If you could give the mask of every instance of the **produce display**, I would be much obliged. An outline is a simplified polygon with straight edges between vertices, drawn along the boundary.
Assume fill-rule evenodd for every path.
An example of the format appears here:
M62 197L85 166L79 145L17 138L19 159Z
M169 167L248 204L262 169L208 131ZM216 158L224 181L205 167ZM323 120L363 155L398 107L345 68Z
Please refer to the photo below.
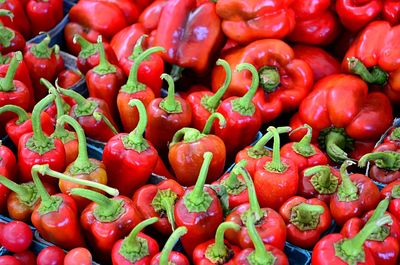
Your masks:
M400 259L400 1L396 0L217 0L0 0L0 265L243 265L399 265Z

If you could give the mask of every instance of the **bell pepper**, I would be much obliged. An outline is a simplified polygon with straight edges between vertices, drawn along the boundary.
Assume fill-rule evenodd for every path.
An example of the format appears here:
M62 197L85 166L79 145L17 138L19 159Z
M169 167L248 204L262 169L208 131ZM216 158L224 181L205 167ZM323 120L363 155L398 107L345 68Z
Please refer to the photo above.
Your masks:
M381 191L381 199L387 198L391 198L389 206L389 212L395 216L397 220L400 220L400 199L399 201L400 195L400 180L398 180L391 183L384 187Z
M138 41L140 37L148 33L141 23L135 23L121 30L112 37L110 44L114 51L118 59L120 62L122 58L126 58L132 55L135 47L137 47ZM125 71L124 65L120 65L124 70ZM127 76L130 71L125 72ZM135 54L138 55L140 54Z
M80 222L93 253L98 260L111 262L111 253L113 245L120 239L128 235L132 229L142 221L141 217L133 203L128 197L122 196L118 196L111 198L111 199L100 193L82 188L73 188L69 191L71 195L83 197L92 201L81 213Z
M109 40L114 35L128 25L126 19L122 10L115 4L110 2L102 1L96 1L80 1L75 5L71 9L69 13L69 18L71 22L75 22L83 26L84 28L88 28L97 32L105 38Z
M114 245L112 249L112 265L133 265L150 264L150 260L159 252L159 247L157 241L145 234L141 232L144 228L156 222L158 218L154 217L143 221L134 227L128 236L124 239L118 240Z
M394 0L387 0L383 2L383 7L381 15L382 15L383 19L391 23L391 25L394 25L399 24L400 20L400 5L398 1Z
M261 1L253 0L249 1L237 0L219 0L216 5L216 11L222 20L222 29L226 36L235 41L243 45L259 39L265 39L269 38L274 39L279 39L283 38L291 32L295 26L295 14L290 5L292 1Z
M185 68L192 68L197 74L203 74L207 72L210 62L222 44L223 36L220 19L216 12L215 4L210 2L201 5L197 7L195 0L173 0L166 3L162 10L152 46L160 46L165 48L167 52L161 55L166 62Z
M136 109L132 109L129 105L129 101L133 99L137 99L141 101L146 108L155 97L154 93L151 88L144 84L138 81L138 71L140 63L148 56L152 54L160 51L164 51L164 48L160 47L153 47L140 54L136 59L130 70L129 76L126 84L122 86L116 96L116 101L119 113L123 127L125 132L130 132L137 126L139 117L138 113Z
M77 120L84 130L86 135L91 138L99 141L106 142L111 138L118 133L115 128L116 127L115 123L110 114L108 106L104 100L96 98L90 97L86 99L78 93L74 91L70 90L64 89L58 86L57 89L64 95L70 97L76 101L76 105L72 106L70 112L71 117ZM96 119L99 115L101 119Z
M382 21L376 21L371 23L363 30L352 44L346 54L342 63L342 68L346 71L360 76L363 80L372 85L382 87L384 92L389 98L393 104L400 104L400 87L397 83L399 73L400 65L398 61L400 57L397 53L396 46L397 39L395 37L400 30L400 26L396 26L392 27L388 22ZM387 54L392 54L391 56L387 56Z
M315 82L328 75L337 74L341 73L341 66L339 61L329 53L323 49L319 47L310 45L303 45L299 44L292 47L296 58L305 61L310 67L313 73L313 78Z
M337 163L340 163L348 158L348 151L354 149L353 154L349 154L350 157L357 159L370 149L371 151L373 146L382 134L392 123L392 108L388 99L384 94L377 92L368 93L368 87L366 83L359 78L354 76L342 74L334 74L326 77L317 82L313 88L311 93L302 101L298 112L290 119L290 126L294 129L306 123L312 127L313 131L313 142L318 139L321 149L326 151L330 159ZM292 141L298 141L303 137L305 129L303 129L290 135ZM368 144L366 150L358 150L362 144Z
M327 204L329 204L332 196L337 192L337 189L341 182L341 177L339 171L336 169L327 165L319 165L317 166L311 167L304 170L299 174L299 180L298 195L302 196L306 198L317 198Z
M296 163L299 172L306 168L318 165L324 165L328 163L328 159L326 155L315 145L311 143L312 137L312 128L308 124L305 125L297 128L297 130L303 128L307 129L306 135L298 142L293 142L285 144L281 149L281 156L290 159Z
M176 132L185 127L190 127L192 120L192 111L187 101L178 96L175 95L175 86L172 77L167 74L162 74L160 77L168 82L168 93L166 98L155 98L147 105L148 123L146 129L145 136L154 146L162 157L168 157L168 146ZM159 131L163 131L162 135Z
M232 229L236 231L240 230L241 227L237 224L232 222L224 222L219 225L215 235L215 239L212 239L200 244L194 249L193 254L193 261L195 265L206 264L210 265L215 264L234 264L233 259L237 256L240 251L240 248L236 246L230 244L224 240L224 234L228 229Z
M12 28L3 25L2 21L2 17L7 17L12 18L13 16L12 12L4 9L0 9L0 33L2 37L0 41L0 51L3 55L4 54L21 50L25 47L25 43L26 43L24 36L18 31Z
M284 248L286 237L286 230L285 223L280 215L274 210L270 208L261 208L258 202L255 190L254 185L248 172L244 167L238 167L236 173L242 175L246 183L247 189L248 189L249 203L242 204L233 209L227 216L225 220L234 222L241 226L240 231L227 230L226 237L229 242L234 245L239 246L243 249L252 248L253 244L248 232L248 229L245 224L250 220L247 214L254 216L253 222L264 244L269 244L281 250Z
M184 188L174 180L169 179L155 185L151 184L145 185L138 189L134 194L132 199L135 207L144 219L147 219L153 217L157 217L158 221L151 226L163 235L170 235L175 228L174 211L174 207L177 200L183 196L184 192Z
M342 24L348 29L354 32L356 32L360 30L376 17L378 16L382 9L383 5L383 1L379 0L360 1L342 0L338 0L336 3L335 10L339 17Z
M156 165L158 158L158 153L151 143L143 137L147 122L147 116L145 108L141 100L133 99L128 103L132 107L137 107L139 114L139 121L137 127L129 133L121 133L114 136L109 140L105 146L103 153L103 161L106 167L108 175L108 183L111 187L115 187L120 191L122 195L132 196L135 190L144 185L148 180L152 172Z
M360 174L353 174L349 175L346 168L354 162L347 160L340 166L340 171L342 182L339 186L337 192L332 197L330 201L330 209L333 218L337 224L342 225L349 219L353 217L359 217L368 211L374 209L379 202L379 198L380 196L378 187L367 176Z
M156 97L160 97L161 93L162 80L159 78L164 71L164 63L160 55L155 53L148 55L145 59L141 61L137 71L137 75L138 81L146 85L151 88L154 93ZM127 76L129 76L131 68L133 67L134 63L139 57L139 55L143 53L143 49L142 45L144 38L148 35L143 35L138 38L134 47L130 50L128 55L124 55L119 58L119 64L122 69ZM133 45L126 43L130 39L136 38L137 33L141 31L135 28L131 30L137 24L133 24L126 32L122 31L115 36L114 37L111 43L112 44L116 42L123 42L123 44L116 44L118 48L127 49ZM118 40L124 37L128 39L122 40ZM134 31L133 33L130 31ZM124 50L120 51L123 52Z
M214 157L209 167L206 183L210 183L218 179L221 175L224 169L226 158L225 144L223 142L218 136L209 134L213 123L218 117L220 126L225 126L226 120L220 113L214 113L209 118L204 130L201 132L193 128L183 128L177 131L173 137L169 147L168 159L178 182L185 186L195 185L197 177L201 170L203 162L203 157L206 152L211 152Z
M227 157L233 158L239 150L250 144L254 139L262 124L261 113L258 107L252 101L259 82L257 70L250 64L244 63L236 66L236 71L239 72L246 70L250 71L252 75L252 81L251 86L247 93L242 97L231 97L222 101L216 110L216 112L221 113L227 121L226 127L215 127L215 135L219 136L224 141L226 148Z
M98 1L115 4L123 13L128 26L136 22L140 14L138 5L137 5L136 1L124 0L94 0L95 2ZM87 1L93 1L91 0L84 0Z
M167 0L157 0L155 1L154 1L145 8L139 17L138 22L142 24L146 30L147 30L151 31L156 29L158 24L159 24L161 13L162 12L164 7L168 2Z
M271 245L265 244L261 238L259 233L256 228L255 223L256 217L250 212L245 212L246 220L246 227L254 247L248 247L241 250L233 260L233 264L257 265L258 264L272 264L289 265L288 259L282 250Z
M294 11L296 16L294 29L289 33L288 38L290 41L317 45L326 45L331 43L339 35L341 28L340 21L331 9L331 0L294 0L290 6Z
M225 60L219 59L216 64L223 67L225 71L225 80L222 86L218 90L215 94L212 92L207 90L203 91L197 91L190 93L187 97L187 101L189 104L192 111L192 121L191 126L196 129L201 130L205 125L210 115L215 112L221 102L221 100L229 85L231 81L232 74L229 65Z
M65 25L64 32L64 37L66 45L68 51L75 56L78 56L81 49L81 46L77 43L74 42L74 36L77 34L81 36L88 41L92 43L96 43L97 39L101 34L97 31L74 22L69 22ZM103 36L103 41L107 41L106 40Z
M223 220L223 209L215 191L209 187L204 186L213 155L210 151L204 154L204 161L195 185L186 189L184 196L177 201L175 205L174 214L177 227L178 226L185 226L188 230L187 234L182 237L181 239L185 252L192 258L193 252L197 245L213 238L218 226Z
M67 89L71 88L84 78L82 74L79 70L69 69L65 69L59 73L56 80L59 85L60 86Z
M29 22L24 9L26 7L18 0L5 0L0 3L0 9L10 10L13 15L13 18L9 17L0 17L0 21L7 27L11 28L19 32L27 39L31 36L31 27L30 22Z
M352 238L348 238L341 234L333 233L322 238L315 246L312 253L312 265L334 264L353 265L360 265L375 264L373 255L364 244L367 239L381 227L391 222L392 220L390 216L384 215L382 211L382 215L378 216L375 220L368 223Z
M12 151L7 147L2 145L1 140L0 143L0 175L2 175L7 182L8 179L13 180L15 180L17 171L16 159ZM2 183L4 182L0 182L0 213L3 214L6 210L7 203L7 199L10 193L10 191L7 187L7 186Z
M283 112L289 112L297 108L310 91L313 83L313 73L309 65L304 60L295 59L294 53L291 47L281 40L268 39L253 42L242 48L232 50L223 57L230 65L231 69L235 69L238 64L246 62L252 64L258 71L259 81L260 87L254 97L253 102L261 111L263 124L269 122L275 119ZM248 72L233 72L231 84L223 97L241 96L247 92L252 85L251 76ZM212 90L215 91L220 87L223 82L223 75L220 68L214 68L212 75Z
M273 133L274 139L272 155L272 158L267 156L262 158L257 162L254 175L254 184L258 199L262 207L269 207L277 211L281 205L288 199L296 194L298 189L298 181L299 177L298 172L298 166L291 158L281 157L279 149L280 149L280 141L279 134L276 128L271 126L267 130ZM269 187L268 191L265 187Z
M364 244L364 245L373 255L376 264L389 265L394 265L398 264L399 252L400 248L398 240L400 235L400 226L397 219L389 213L385 212L389 204L389 198L381 201L374 211L370 211L363 216L363 218L350 218L343 226L340 233L347 238L352 238L367 224L376 221L383 213L386 215L391 217L392 223L381 226L380 228L368 237Z
M21 137L18 146L18 157L19 179L22 182L27 182L32 180L31 168L35 165L42 164L49 164L51 168L57 171L63 171L66 165L66 153L62 142L58 139L49 137L43 133L40 118L41 113L47 105L54 101L55 97L54 95L47 95L44 99L37 103L32 113L32 128L33 132L25 134ZM43 179L47 182L55 184L55 179L47 177Z
M63 18L63 0L51 0L47 1L39 0L29 0L26 6L26 14L31 24L32 35L37 35L41 32L46 32L50 30L56 26Z
M172 251L174 247L179 239L181 237L187 233L187 228L183 226L178 228L171 234L171 235L168 239L163 248L161 252L156 254L150 261L150 265L159 265L172 263L173 264L185 265L189 265L190 263L186 256L180 252L174 251Z
M280 208L279 212L286 224L287 237L287 241L301 248L312 248L319 240L322 234L330 227L332 219L328 206L322 201L316 198L308 199L298 196L294 196L286 201Z

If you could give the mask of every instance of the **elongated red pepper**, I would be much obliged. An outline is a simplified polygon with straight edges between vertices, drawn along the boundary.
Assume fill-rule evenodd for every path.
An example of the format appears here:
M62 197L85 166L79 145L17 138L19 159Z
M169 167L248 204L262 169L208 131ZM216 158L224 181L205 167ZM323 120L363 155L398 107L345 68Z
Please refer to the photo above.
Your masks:
M125 239L117 241L114 245L112 251L112 265L139 265L150 264L150 261L154 255L156 255L159 251L159 247L157 241L152 238L141 232L144 228L158 221L157 217L154 217L143 221L134 227L130 233Z
M281 250L284 248L286 237L286 232L285 223L280 215L274 210L270 208L261 208L258 202L255 190L254 185L248 172L244 167L238 167L236 173L242 175L246 183L248 191L249 203L242 204L232 210L232 212L227 216L225 221L231 221L240 225L241 227L240 231L236 231L228 230L226 233L226 237L229 242L234 245L239 246L243 249L252 248L253 244L248 232L248 228L246 226L247 220L252 220L264 244L269 244ZM252 216L254 216L254 219L249 219L247 215L248 213Z
M373 162L369 170L369 177L381 183L388 184L396 180L400 180L400 148L393 144L387 144L383 143L375 149L373 153L367 154L360 158L358 165L361 167L365 167L368 161Z
M211 183L220 177L224 169L226 158L225 146L222 140L217 136L209 134L213 123L218 117L220 126L224 126L226 121L222 115L218 113L213 113L209 118L203 132L197 130L192 128L183 128L176 132L170 144L168 159L178 182L183 185L187 186L194 185L197 180L197 176L200 172L203 162L203 157L206 152L211 152L214 158L213 159L208 170L208 175L205 183Z
M397 220L400 220L400 180L398 180L391 183L384 187L381 191L381 199L387 198L391 198L389 206L389 212L395 216Z
M204 161L195 186L187 189L183 197L177 201L174 213L177 226L185 226L188 230L187 234L182 237L181 241L187 254L191 257L196 246L201 243L213 238L218 226L223 221L223 212L221 204L214 190L208 187L204 187L208 171L213 155L210 151L204 154Z
M26 13L29 20L31 24L32 35L36 35L42 32L47 32L53 28L62 20L63 16L63 1L59 0L51 0L47 1L39 0L29 0L29 1L26 7Z
M348 29L352 31L356 32L363 28L371 21L378 16L382 9L382 2L384 1L378 0L359 1L343 0L337 0L336 3L336 7L335 9L340 19L342 24Z
M123 127L125 132L130 132L136 127L138 123L139 117L138 113L136 109L132 109L129 105L129 101L133 99L137 99L141 101L146 108L150 103L155 97L155 96L151 88L144 84L138 81L138 71L140 63L148 56L152 54L160 51L164 51L164 48L160 47L153 47L140 54L136 59L133 65L132 65L128 79L125 85L122 86L116 97L116 102L120 116Z
M19 32L27 39L30 38L31 34L31 27L30 22L29 22L24 9L25 6L18 0L5 0L0 3L0 9L3 9L11 11L13 15L13 18L7 17L1 17L0 20L6 27L10 27Z
M137 127L129 133L121 133L116 135L109 140L104 148L103 157L103 161L107 169L108 175L109 185L118 189L122 195L132 196L135 190L144 185L148 180L152 172L156 165L158 158L158 154L155 148L143 136L147 122L147 115L143 103L137 99L133 99L129 102L129 106L138 108L139 116L139 121Z
M159 217L158 221L152 225L157 231L164 235L170 235L175 226L174 213L174 207L177 200L183 196L184 190L182 186L174 180L170 179L162 182L156 185L150 184L144 186L138 189L134 194L132 199L136 209L140 212L141 216L145 219L153 217Z
M2 145L1 140L0 142L0 175L2 175L6 180L6 182L9 178L11 180L15 180L16 178L17 168L16 163L16 159L12 151L7 147ZM4 213L6 211L7 197L8 197L10 192L5 185L1 181L0 188L0 213Z
M330 201L330 208L332 216L336 223L342 225L349 219L353 217L359 217L368 211L374 209L379 202L379 189L367 176L360 174L353 174L349 175L346 168L354 162L347 160L341 165L340 171L342 182L339 186L337 191Z
M9 18L13 17L13 16L12 12L4 9L0 9L0 32L2 36L2 38L0 41L0 51L2 54L6 54L6 53L18 51L23 49L25 45L25 39L23 35L18 31L12 28L3 25L1 17L9 17Z

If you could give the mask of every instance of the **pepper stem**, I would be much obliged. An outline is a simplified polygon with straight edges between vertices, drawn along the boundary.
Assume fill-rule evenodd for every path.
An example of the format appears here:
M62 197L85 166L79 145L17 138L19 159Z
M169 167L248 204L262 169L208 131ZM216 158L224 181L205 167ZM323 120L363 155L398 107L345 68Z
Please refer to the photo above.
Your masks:
M394 198L400 198L400 185L394 185L391 192L391 197Z
M159 264L169 264L169 256L177 242L182 236L186 234L188 230L187 229L185 226L181 226L174 231L168 239L163 248L160 255L160 259Z
M212 111L209 112L215 112L223 96L227 90L231 82L232 78L232 72L230 66L228 62L222 59L218 59L216 63L218 65L223 67L225 71L226 75L225 79L223 84L214 95L208 98L203 102L202 103L205 108Z
M102 37L100 34L97 39L97 49L99 53L99 56L100 60L98 65L94 68L93 67L93 72L94 72L100 75L104 75L108 74L115 73L117 72L117 68L107 60L107 59L103 43L102 42Z
M9 65L6 75L4 78L0 78L0 91L6 92L11 91L14 89L14 83L13 83L15 75L16 72L20 62L22 61L22 52L18 51L14 53L14 54Z
M140 37L139 38L136 43L133 49L132 55L127 58L131 60L133 60L132 61L136 59L143 51L142 45L146 37L148 37L149 36L145 34Z
M1 175L0 176L0 184L4 185L6 187L17 194L21 199L21 201L29 201L32 195L27 188L22 185L18 184L7 178Z
M297 128L290 133L292 133L298 130L303 129L307 129L307 133L304 136L300 141L293 144L293 150L297 153L305 157L309 157L314 155L317 153L316 152L315 148L311 145L312 135L312 127L307 124L304 124L304 125Z
M5 112L12 112L16 114L17 114L18 118L15 123L18 125L22 124L30 118L27 112L22 108L16 105L5 105L2 107L0 107L0 115L4 113Z
M291 213L290 222L298 228L298 229L303 231L312 230L316 229L319 223L320 215L324 213L324 209L325 208L320 205L316 205L304 203L300 203L300 204L295 206L291 209Z
M340 172L342 180L342 182L338 189L338 194L340 202L341 201L352 201L357 199L358 197L358 189L356 185L351 181L349 175L347 171L347 167L353 164L354 164L354 162L349 160L347 160L341 165L340 170Z
M213 154L210 152L206 152L203 156L204 160L197 180L194 189L188 193L183 197L185 205L189 212L206 212L212 202L212 197L208 193L204 191L204 187L208 172L209 167L212 160Z
M311 183L316 191L321 194L331 194L335 192L337 188L338 184L338 178L331 173L331 170L329 166L321 165L318 166L316 166L306 169L303 174L307 177L312 176L313 176L310 180Z
M205 257L210 260L213 264L222 264L226 262L226 259L229 254L229 250L225 244L224 239L224 235L226 230L231 229L237 231L241 229L241 226L233 222L223 222L218 226L215 237L215 243L212 244L208 246L206 250Z
M153 199L151 205L153 206L154 210L158 212L158 213L165 212L167 216L167 218L170 224L171 224L172 230L176 230L175 229L174 206L177 199L178 199L178 195L170 189L165 189L163 190L159 189Z
M346 137L341 134L341 133L333 131L330 131L326 136L326 151L328 155L334 162L339 163L343 162L345 160L349 159L347 153L343 150L346 146Z
M257 158L269 155L270 154L269 150L265 148L266 144L271 140L273 136L273 132L268 132L262 136L256 143L253 147L249 148L247 152L250 157ZM283 127L278 127L276 128L279 134L283 133L287 133L291 131L291 127L285 126Z
M287 169L287 165L281 161L280 154L280 137L278 131L275 127L271 126L269 127L268 127L267 131L272 132L274 137L272 161L267 163L266 162L265 169L271 172L280 173L284 173Z
M372 160L373 161L374 161L377 167L383 169L392 171L396 171L400 170L400 153L398 152L390 151L386 151L384 152L377 152L366 154L358 160L358 165L361 167L365 167L367 162Z
M0 9L0 16L6 16L10 18L12 21L14 18L14 13L13 15L12 11L4 9ZM0 3L4 3L5 1L4 2L0 1Z
M38 145L44 146L48 144L50 140L50 139L46 137L42 130L42 128L40 118L42 112L49 104L55 100L55 96L50 94L37 103L33 109L31 117L32 123L33 136L33 140L38 143L40 144Z
M174 82L171 76L165 73L161 75L161 79L163 79L167 81L168 85L168 92L167 97L160 102L159 107L168 113L182 113L182 104L178 101L175 98L175 87Z
M144 139L143 135L147 124L147 116L146 109L142 102L140 100L136 99L132 99L128 104L132 107L136 107L138 110L139 116L139 120L137 125L135 129L131 131L128 135L123 137L122 140L125 148L135 150L140 153L141 152L146 151L149 146L148 142Z
M247 165L247 161L245 160L241 160L236 164L230 173L229 176L224 183L224 186L228 187L228 192L229 194L229 190L234 190L241 187L243 184L238 178L238 173L239 168L245 168ZM246 186L241 190L242 192L245 188L246 190Z
M381 200L379 204L378 204L369 220L368 220L366 224L373 222L375 222L381 217L384 215L389 205L390 201L390 199L388 198L384 198L386 199Z
M207 120L203 130L202 133L203 134L210 134L211 129L213 124L216 118L217 119L219 120L219 124L220 128L225 128L226 124L226 120L222 114L215 112L216 113L212 113Z
M35 57L40 58L49 58L51 57L52 49L47 46L50 44L51 39L50 34L49 36L46 32L46 37L40 42L37 44L32 45L32 46L30 49L31 52Z
M391 133L389 137L389 139L393 141L397 141L400 140L400 127L398 127L394 129Z
M96 121L100 121L103 120L103 121L109 128L114 134L115 135L119 134L117 130L111 122L103 113L97 111L93 113L93 116Z
M60 95L54 86L47 80L43 78L41 78L40 81L40 83L46 87L50 92L51 94L55 96L55 101L57 113L57 119L64 115L64 110L62 105L63 105L61 96Z
M170 147L181 141L182 139L186 142L192 142L196 141L205 135L196 129L192 128L184 127L176 132L173 137L170 143Z
M377 66L372 68L370 72L362 62L358 59L354 57L350 57L352 58L347 58L348 62L348 66L351 72L358 75L365 81L372 84L383 85L387 82L388 78L388 74L382 69L378 67Z
M266 66L261 68L258 73L260 79L260 83L263 88L265 92L270 93L276 91L280 83L280 74L277 68L275 67Z
M90 42L80 35L78 34L74 34L73 38L73 42L74 44L79 43L80 47L81 45L81 50L79 53L79 57L85 58L85 59L94 54L97 52L96 44L94 44Z

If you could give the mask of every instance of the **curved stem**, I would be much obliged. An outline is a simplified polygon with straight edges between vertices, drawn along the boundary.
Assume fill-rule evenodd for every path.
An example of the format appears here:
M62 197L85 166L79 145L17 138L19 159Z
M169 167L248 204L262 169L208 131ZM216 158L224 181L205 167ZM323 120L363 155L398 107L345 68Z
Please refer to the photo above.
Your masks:
M274 136L272 132L269 131L261 137L251 149L255 151L262 151L267 143L271 140L273 136ZM285 127L278 127L276 128L279 134L283 133L287 133L291 131L291 127L287 126L283 126Z
M34 165L31 170L33 182L34 182L37 189L39 195L41 199L42 203L51 200L51 197L45 188L43 184L38 175L38 173L44 175L46 174L44 169L49 165Z
M94 111L93 116L96 121L104 120L103 121L110 129L114 134L115 135L119 134L117 130L111 122L103 113Z
M307 177L318 174L319 175L318 182L322 187L329 187L330 185L330 179L331 171L329 166L321 165L317 166L316 166L306 169L303 174Z
M129 249L137 244L137 237L138 233L148 226L155 223L159 220L157 217L153 217L145 220L136 225L129 234L123 241L122 245L126 245Z
M222 114L215 112L216 113L212 113L207 120L206 123L202 132L204 134L209 134L211 130L213 124L216 118L217 119L219 120L219 124L220 128L224 128L226 125L226 120L224 116Z
M338 190L338 194L340 201L354 200L358 198L358 189L356 185L352 182L347 171L347 167L355 163L349 160L347 160L341 165L340 170L340 172L342 180L342 182Z
M226 254L226 248L224 240L224 237L226 230L231 229L237 231L241 229L241 226L233 222L223 222L218 226L215 237L215 243L213 246L214 251L218 253L222 253L223 255L224 251L226 256L227 252Z
M46 87L50 92L51 94L55 96L55 101L57 113L57 119L64 115L63 105L61 96L60 95L56 89L48 80L41 78L40 81L40 83Z
M94 72L100 75L103 75L112 73L116 73L117 69L114 65L110 63L107 59L103 43L102 42L102 37L100 34L97 39L97 49L99 53L99 64L94 68L93 69Z
M111 205L111 199L102 194L91 190L80 188L71 188L73 189L69 190L69 194L79 196L87 199L96 203L96 204L105 208Z
M348 157L347 153L343 150L346 146L346 137L341 134L341 133L333 131L330 131L326 136L326 151L328 155L333 161L337 163L341 163L343 161L348 159Z
M197 129L185 127L176 132L173 137L171 141L170 146L172 146L177 143L181 141L182 139L186 140L186 138L189 142L193 140L194 141L202 137L203 134L198 131Z
M74 34L73 38L73 42L74 44L79 43L80 47L81 45L81 50L79 53L79 57L86 58L96 53L97 49L96 50L96 45L90 42L80 35L78 34Z
M86 106L91 102L85 98L81 95L75 91L63 88L58 85L58 80L56 80L56 84L55 82L58 91L62 94L71 98L75 101L79 108L82 108Z
M143 135L145 131L147 124L147 115L146 110L143 104L140 100L136 99L132 99L128 103L130 107L136 107L138 110L139 116L139 120L137 125L136 128L129 133L128 138L133 142L137 144L138 143L142 143L144 140Z
M254 66L248 63L243 63L236 66L236 71L240 72L246 70L250 71L252 75L252 80L250 88L244 96L240 98L240 102L243 107L248 108L250 107L248 106L253 105L252 100L256 92L259 85L259 78L257 70Z
M272 161L266 164L266 169L271 172L275 172L282 173L286 171L287 167L281 160L280 153L280 137L278 132L276 128L272 126L271 126L266 130L273 133L274 139L273 148Z
M10 18L12 21L14 17L14 14L9 10L4 9L0 9L0 16L6 16ZM0 1L2 4L3 2Z
M206 105L206 108L214 110L217 108L223 96L227 90L231 82L232 78L232 72L230 66L228 62L222 59L218 59L216 63L218 65L223 67L225 71L226 75L225 79L223 84L214 95L208 98L206 102L203 103Z
M23 186L14 182L11 180L1 175L0 176L0 184L4 185L6 187L17 194L19 196L23 196L27 194L28 192L28 190Z
M374 67L371 72L370 72L360 60L354 57L350 57L352 58L347 58L348 62L348 66L350 70L351 71L355 74L359 75L362 79L368 83L380 85L384 85L387 81L388 79L388 75L385 71L378 67Z
M50 94L51 95L48 95L36 104L32 112L31 120L32 120L33 139L36 141L41 142L46 142L49 140L48 139L43 132L42 129L40 117L43 111L49 104L55 100L55 96Z
M159 107L166 111L168 113L182 113L182 106L180 102L175 99L175 87L174 82L171 76L165 73L161 75L161 79L163 79L167 81L168 85L168 92L167 97L160 102Z
M165 244L161 252L160 257L159 264L169 264L169 256L177 242L181 237L187 233L187 228L183 226L177 228L171 235Z
M312 136L312 127L307 124L304 124L304 125L297 128L290 133L292 133L300 129L307 129L307 133L304 136L300 141L293 144L293 150L297 153L305 157L309 157L316 154L316 152L314 148L311 144Z
M16 72L20 62L22 61L22 52L18 51L14 53L14 54L9 65L6 75L4 78L0 78L0 91L4 91L5 92L10 91L14 89L14 83L13 83Z
M384 198L386 199L381 200L379 204L376 207L372 215L369 220L368 220L366 224L373 222L376 222L379 218L383 216L388 208L390 201L390 199L388 198Z
M17 114L18 118L15 123L18 125L19 125L25 122L30 119L30 118L27 112L22 108L16 105L5 105L2 107L0 107L0 115L4 113L5 112L12 112L16 114Z
M140 37L139 38L136 43L133 49L132 55L127 58L134 61L142 52L143 54L143 48L142 46L143 42L148 35L145 34Z
M239 181L238 176L240 167L241 168L245 168L247 165L247 161L245 160L241 160L236 164L230 173L228 178L227 179L225 183L226 186L231 187L236 187Z
M359 159L358 164L361 167L365 167L367 162L373 160L371 161L375 161L376 166L379 168L394 171L396 171L400 169L400 153L398 152L387 151L383 152L377 152L366 154Z
M40 58L49 58L51 57L52 49L51 50L48 46L50 43L51 39L50 35L46 33L46 37L40 42L31 46L30 50L35 57Z

